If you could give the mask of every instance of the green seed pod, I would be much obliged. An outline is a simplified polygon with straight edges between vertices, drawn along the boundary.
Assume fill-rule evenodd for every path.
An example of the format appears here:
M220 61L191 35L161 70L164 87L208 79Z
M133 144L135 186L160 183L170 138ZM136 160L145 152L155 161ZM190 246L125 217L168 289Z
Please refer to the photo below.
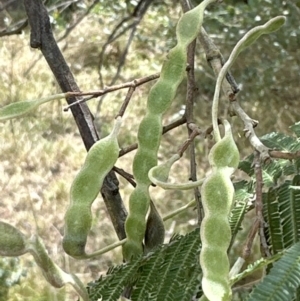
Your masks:
M175 154L165 162L150 169L149 173L148 174L149 179L156 185L166 190L187 190L192 189L199 186L203 184L204 180L205 179L201 179L197 181L191 181L184 183L175 183L177 184L169 183L167 182L169 175L170 170L172 166L176 161L180 159L180 156L177 154Z
M151 183L148 177L149 170L157 165L157 153L160 143L162 131L162 116L170 106L176 94L177 89L185 74L187 60L186 53L188 45L195 39L199 32L202 24L204 10L208 4L216 0L204 0L200 5L183 15L179 21L176 29L177 45L168 53L167 58L162 67L160 78L151 89L148 97L147 106L147 113L140 125L138 132L138 149L133 162L133 172L137 185L129 200L129 212L125 224L125 228L127 240L123 247L123 255L125 260L131 260L131 258L141 254L143 250L142 245L146 229L146 216L150 202L149 187Z
M3 256L20 256L26 253L27 252L26 239L24 235L17 229L11 225L7 223L0 221L0 255Z
M219 168L226 167L230 167L234 169L234 170L238 167L239 161L239 152L232 136L230 123L226 120L223 120L223 124L225 132L224 137L217 143L213 146L210 152L208 157L210 165L213 167ZM232 152L228 152L228 149L232 150L230 151Z
M95 143L91 148L88 153L84 164L72 183L70 194L71 201L68 209L65 215L65 225L63 243L63 247L66 253L75 258L81 258L86 256L85 249L88 234L92 224L92 220L91 205L96 198L102 186L104 178L113 167L119 156L119 147L117 137L121 124L122 120L119 116L115 122L115 124L111 134Z
M163 221L152 200L150 202L150 212L148 216L146 225L145 242L145 246L144 253L148 253L160 245L163 244L165 236L165 230Z
M60 267L55 264L49 256L45 247L41 240L38 236L34 235L31 238L28 244L28 252L30 252L34 258L34 259L37 264L41 269L44 277L52 286L56 288L62 288L65 284L70 283L81 297L85 301L89 300L88 294L83 284L76 275L65 273Z
M10 120L11 119L15 118L20 117L32 111L42 104L48 102L52 100L60 99L66 97L66 94L63 93L61 94L54 95L39 99L30 101L25 101L15 102L1 108L0 109L0 121Z
M54 287L59 288L63 287L65 283L64 278L64 273L52 260L49 256L46 250L44 245L41 241L39 237L34 235L30 240L30 244L29 251L32 255L34 257L35 261L37 264L41 269L46 280Z
M123 245L123 257L128 261L132 259L132 257L138 256L138 255L143 253L143 246L141 242L143 241L146 229L145 217L149 208L150 198L148 191L148 185L143 184L139 184L136 188L132 193L130 197L129 206L130 218L127 217L125 225L126 228L127 240L125 244L126 246Z
M87 237L92 225L92 215L91 208L83 205L75 204L67 210L65 217L65 232L63 240L63 247L66 253L73 257L79 257L85 254L85 246L87 241Z
M159 185L161 188L164 182L165 183L166 183L169 177L170 170L174 163L180 159L180 155L179 154L175 154L165 162L152 168L151 169L148 174L149 179L156 185Z
M229 282L229 260L227 255L227 251L231 237L231 233L228 219L232 204L234 193L234 188L232 183L230 177L238 165L239 159L239 153L232 136L230 124L225 119L223 123L225 130L225 136L215 144L211 150L209 156L209 161L213 169L212 173L204 182L201 188L202 203L205 215L201 225L200 233L202 245L200 256L200 262L203 274L202 283L202 289L206 297L211 301L220 300L224 301L231 300L231 288Z

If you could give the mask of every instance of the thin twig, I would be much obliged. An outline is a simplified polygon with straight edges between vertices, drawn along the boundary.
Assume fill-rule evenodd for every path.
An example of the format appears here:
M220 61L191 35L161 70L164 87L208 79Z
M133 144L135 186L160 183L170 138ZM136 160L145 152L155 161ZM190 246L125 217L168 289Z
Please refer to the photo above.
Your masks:
M119 62L116 73L115 74L113 78L110 83L110 85L116 84L115 83L119 77L123 66L124 66L129 49L135 35L135 31L136 33L138 22L132 29L128 38L126 46L123 52L120 57Z
M60 42L66 38L72 31L76 26L80 24L83 19L87 16L99 1L100 0L94 0L94 1L80 17L79 15L79 18L75 20L73 24L68 27L65 32L64 35L57 40L57 43ZM30 65L24 73L25 78L43 56L40 54L36 60ZM51 11L56 10L60 7L66 5L63 3L59 3L52 6L49 8L47 8L48 13L53 12ZM66 45L63 50L63 52L66 48ZM61 12L62 11L59 11L59 15ZM63 11L65 8L64 6ZM72 4L72 2L69 3ZM43 4L46 5L46 3Z
M260 155L258 151L255 151L254 164L255 173L256 179L256 194L255 205L256 217L248 236L243 252L243 258L246 260L250 255L251 250L254 238L258 230L259 230L260 237L261 241L261 245L266 256L270 256L270 254L266 241L263 231L264 227L263 209L262 194L263 181L262 174L262 170L260 160Z
M153 0L146 0L148 1L140 0L138 4L136 6L134 10L130 15L125 17L117 24L112 32L108 37L106 41L102 47L101 52L99 56L100 57L98 67L99 72L100 86L103 87L103 83L102 70L104 60L104 56L107 46L124 34L130 29L136 27L141 21L144 15L152 1ZM119 29L123 27L124 23L125 24L125 28L123 28L120 32ZM133 22L129 24L129 22L132 18ZM113 83L109 84L113 86Z
M186 104L186 108L185 113L187 120L187 128L188 134L191 138L194 132L189 125L194 123L194 96L196 88L195 80L194 67L195 50L196 44L196 39L188 46L187 53L187 62L188 66L187 71L187 83ZM190 175L189 179L192 181L197 181L197 167L196 160L194 138L190 143ZM197 207L197 217L198 225L200 225L203 218L203 210L201 202L201 197L199 187L194 187L194 196L196 201ZM189 0L182 0L181 5L184 13L191 9L191 4L190 6Z
M132 176L131 174L127 172L122 169L115 166L114 165L113 170L120 175L125 179L134 187L136 187L136 182L134 180L133 174Z
M230 109L231 115L237 115L243 121L245 134L254 148L259 151L261 157L264 162L270 158L269 149L260 141L256 134L254 130L258 123L259 122L249 117L241 107L237 100L237 93L239 89L234 78L231 73L226 75L226 77L222 83L222 89L224 94L228 97L230 104ZM213 41L202 26L200 35L198 37L203 47L206 54L207 59L214 72L216 77L217 77L221 69L224 64L224 59L220 51Z
M189 146L191 146L196 136L200 135L203 133L198 131L200 130L196 129L193 131L192 131L190 135L186 141L182 144L177 153L182 157L183 153L186 151ZM193 179L191 180L195 181L198 179Z
M72 25L68 26L63 35L63 36L58 39L57 42L59 42L66 38L72 31L74 28L78 26L81 22L92 10L99 2L99 0L94 0L94 1L85 11L85 12L81 15L74 21Z
M122 117L124 114L128 105L135 90L135 87L130 87L128 90L127 94L123 103L120 109L118 114L117 114L115 118L118 118L116 117L120 116Z
M236 115L238 115L243 122L244 124L244 129L245 135L248 139L251 144L260 154L261 158L263 162L269 160L270 158L269 152L269 148L264 145L257 136L254 130L258 123L259 122L249 117L246 113L241 107L237 101L231 102L231 106Z
M256 198L255 205L256 213L256 217L259 222L259 231L261 247L263 254L264 257L269 257L271 256L267 242L264 231L265 224L263 214L263 208L262 193L263 181L261 164L260 155L256 150L255 153L255 158L254 156L256 183Z
M300 151L297 151L293 153L291 152L280 151L274 150L270 150L269 153L272 158L283 159L291 160L295 159L300 158Z
M126 88L130 88L131 87L135 88L150 81L157 79L160 75L160 73L156 73L142 78L136 79L132 81L116 85L110 86L100 90L91 91L83 92L69 92L70 97L71 96L83 96L92 95L93 97L97 97L111 92ZM64 108L64 111L66 111L71 107L87 101L87 99L80 99L80 100L71 104Z
M246 243L244 245L242 253L242 257L244 260L245 261L248 259L251 253L252 246L260 224L258 219L255 219L254 223L252 225L247 237Z

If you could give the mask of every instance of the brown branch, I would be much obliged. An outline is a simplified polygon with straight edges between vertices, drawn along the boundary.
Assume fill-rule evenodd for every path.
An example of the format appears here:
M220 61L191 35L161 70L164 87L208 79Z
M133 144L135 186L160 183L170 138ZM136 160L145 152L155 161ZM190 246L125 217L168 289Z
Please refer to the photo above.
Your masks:
M99 57L100 57L98 65L99 75L101 88L103 86L102 68L104 60L104 55L105 51L109 44L110 44L128 31L129 29L136 28L137 26L141 21L149 6L153 0L140 0L140 1L136 6L134 10L130 15L125 17L117 24L112 32L108 37L106 41L102 47L101 50ZM115 79L113 79L110 85L114 85ZM122 28L125 23L125 25L123 29ZM131 24L129 21L131 21L132 20ZM99 109L98 107L97 110Z
M160 73L156 73L142 78L136 79L132 81L116 85L110 86L100 90L81 92L68 92L68 95L73 96L83 96L92 95L93 98L96 97L115 91L126 88L135 88L150 81L157 79L160 75ZM87 101L87 99L81 99L77 101L68 105L68 106L64 108L64 111L66 111L71 107Z
M31 34L30 43L31 47L40 49L53 73L63 92L74 91L78 92L80 91L68 66L54 39L47 11L42 2L34 0L24 0L25 7L31 29ZM121 197L119 193L118 182L115 174L112 170L105 179L101 192L115 229L119 239L125 238L124 224L127 214ZM93 117L87 105L88 104L79 104L71 108L72 113L87 151L99 139L93 121ZM76 97L72 96L67 98L68 105L77 101Z
M256 150L254 160L255 167L254 167L256 179L256 199L255 203L256 217L259 222L259 231L261 247L263 254L263 256L269 257L271 256L267 242L264 232L265 222L264 223L263 210L263 202L262 198L263 192L262 193L263 181L261 164L260 155Z
M73 24L68 27L62 37L61 37L57 40L57 44L58 43L66 38L72 31L76 26L80 24L83 19L87 16L99 1L100 0L94 0L94 2L88 7L86 11L73 22ZM34 67L42 57L42 55L39 55L37 59L30 65L24 73L25 76L27 76ZM48 9L47 9L49 13L53 11L53 10L57 11L59 7L66 5L63 3L58 3ZM57 12L60 14L61 12L62 11ZM66 46L65 46L63 50L65 50ZM46 2L43 4L46 5Z
M202 132L198 129L194 129L196 130L193 130L188 138L181 146L177 152L180 156L181 158L183 154L187 149L188 147L193 145L193 142L196 136L197 137L198 135L202 135ZM196 179L192 181L196 181L198 179Z
M197 168L195 151L194 136L195 133L200 134L190 129L190 124L194 123L194 96L196 89L194 69L194 61L195 55L196 39L188 46L187 53L187 62L188 66L187 71L187 85L186 102L186 106L185 113L187 121L187 128L188 134L191 140L190 143L190 177L189 177L191 181L197 181ZM203 218L203 210L201 202L201 197L200 192L198 187L194 187L194 194L197 206L197 216L198 224L200 225ZM184 13L190 10L191 8L189 1L185 0L181 0L181 5ZM181 157L184 150L182 149Z
M280 151L274 150L269 150L269 154L272 158L283 159L291 160L295 159L300 158L300 151L297 151L293 153L291 152Z
M229 99L231 115L236 115L240 117L244 124L245 129L244 129L246 137L248 138L251 144L260 154L262 160L265 161L270 159L269 153L269 149L261 142L254 131L254 127L257 126L258 122L249 117L241 107L237 100L237 93L239 92L239 88L234 78L230 72L229 72L224 80L222 84L222 88L223 92ZM224 59L222 54L211 38L209 36L202 26L200 33L198 37L203 47L206 54L207 59L214 72L216 77L217 77L224 63Z
M121 55L119 61L118 65L117 70L113 78L110 83L110 85L111 85L115 84L119 77L122 69L125 63L128 52L131 44L135 35L136 30L139 23L135 24L131 30L130 34L128 38L127 43L124 50ZM142 20L140 18L140 20L139 22ZM103 102L103 99L102 100Z
M241 257L246 261L249 257L251 253L252 246L260 224L258 219L255 219L254 223L253 223L251 228L248 234L246 242L244 245Z
M124 170L115 166L114 165L113 170L120 175L125 179L134 187L136 187L136 181L135 183L134 179L133 175L132 175Z
M263 162L270 160L269 149L269 148L264 145L257 136L254 130L258 123L258 121L254 120L247 115L243 109L242 109L237 101L233 101L231 105L236 115L238 115L243 122L244 124L244 129L245 135L248 139L251 144L260 154L261 158Z
M94 2L87 8L85 12L74 21L72 25L68 26L64 33L62 37L59 38L57 42L59 42L66 38L72 31L74 28L78 26L81 22L92 10L99 2L99 0L94 0Z
M243 248L242 255L241 257L245 260L250 256L253 242L258 231L260 236L261 241L261 245L265 255L269 256L269 251L265 237L263 229L264 225L263 211L262 192L263 183L262 172L260 161L260 154L255 150L254 163L254 167L256 179L256 191L255 206L256 216L248 235L246 242Z
M135 90L135 87L130 87L128 90L128 92L122 105L119 111L118 115L116 115L116 119L119 115L120 116L122 117L124 114L128 105Z
M199 36L198 34L198 38L200 42L204 49L206 55L207 61L213 70L216 77L217 77L223 65L224 61L222 54L211 38L209 36L203 27L202 27ZM232 100L236 97L236 93L232 92L237 89L233 83L234 88L232 88L231 84L226 77L223 82L222 84L222 88L223 92L228 98ZM230 78L233 78L232 74ZM233 80L235 84L235 80L233 79Z

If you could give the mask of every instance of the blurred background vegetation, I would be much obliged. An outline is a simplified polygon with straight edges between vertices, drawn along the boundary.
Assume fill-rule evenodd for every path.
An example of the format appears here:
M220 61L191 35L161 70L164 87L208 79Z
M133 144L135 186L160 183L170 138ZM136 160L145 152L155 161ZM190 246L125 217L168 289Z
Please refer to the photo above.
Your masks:
M79 262L63 254L61 243L64 213L68 204L68 194L71 182L84 160L85 150L70 112L63 112L64 101L56 101L42 107L25 118L0 123L0 159L0 218L11 223L29 235L37 229L52 257L63 269L74 272L85 282L95 279L110 266L122 262L120 249L116 249L97 259ZM140 1L130 0L67 0L46 0L55 36L81 90L96 90L112 84L122 83L160 71L160 66L168 51L175 43L175 27L181 12L179 1L165 0L148 1L149 7L132 33L132 27L108 44L107 40L121 20L127 18L120 27L120 32L138 19L132 14ZM285 27L274 34L264 36L255 44L242 53L232 69L233 74L242 87L239 97L242 106L251 117L260 121L256 131L260 135L275 131L289 133L289 126L299 120L300 72L300 1L258 0L239 1L229 0L217 5L211 5L205 14L204 27L226 58L236 43L250 28L263 23L276 15L284 15L288 18ZM30 28L25 24L26 16L22 1L12 0L0 0L0 7L0 92L1 106L16 101L36 98L60 92L52 73L38 51L30 49L29 42ZM51 288L43 278L29 254L18 259L0 258L0 300L76 300L69 287L58 290ZM195 104L196 124L203 128L210 124L210 111L215 81L213 73L206 61L204 52L198 44L196 56L196 67L197 92ZM93 206L94 224L88 243L88 251L94 251L118 240L100 196ZM136 141L136 129L143 114L148 92L152 82L137 89L125 114L126 119L120 137L120 146L124 147ZM100 99L90 101L89 105L96 118L97 128L103 137L111 128L113 119L127 92L120 90ZM156 188L153 192L158 209L163 215L185 204L193 198L192 193L174 191L166 192ZM182 126L164 136L159 154L161 160L174 153L187 136L186 128ZM166 223L167 239L175 232L185 233L196 227L196 212L191 210ZM184 82L179 89L177 96L164 120L165 125L178 118L184 112L185 88ZM211 142L198 139L196 143L198 172L200 178L207 170L206 156ZM243 157L250 154L252 150L243 135L242 121L232 118L237 143ZM179 180L187 180L189 173L188 155L175 166L172 174ZM117 166L131 172L133 152L119 159ZM126 205L132 188L126 181L119 177L121 193ZM227 104L225 100L221 106L222 116L227 116ZM134 34L128 52L124 55L131 33ZM20 34L8 34L23 25ZM240 252L238 243L234 251Z

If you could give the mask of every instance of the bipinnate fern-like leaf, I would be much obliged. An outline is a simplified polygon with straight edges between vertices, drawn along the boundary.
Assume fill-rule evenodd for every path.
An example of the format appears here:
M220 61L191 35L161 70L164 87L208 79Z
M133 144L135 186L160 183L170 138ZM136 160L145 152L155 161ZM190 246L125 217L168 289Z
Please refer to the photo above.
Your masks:
M281 259L275 263L269 274L258 284L249 296L248 301L258 301L262 300L267 301L286 301L293 300L298 287L300 286L300 243L298 242L285 252Z
M96 301L100 300L111 301L118 300L122 293L124 289L127 285L131 284L133 278L135 280L140 263L140 256L136 260L129 263L114 267L109 269L106 276L100 278L96 281L88 284L88 291L89 297L91 301Z
M300 137L300 122L295 123L294 125L290 126L290 129L295 133L298 138Z
M181 300L185 294L184 288L181 287L185 281L184 280L185 277L190 278L191 274L194 270L195 264L199 266L197 258L195 261L195 254L199 254L200 250L200 240L196 238L191 240L192 239L181 240L179 245L175 245L174 243L174 247L166 250L165 261L160 268L160 272L162 276L159 283L157 283L156 292L158 297L153 300ZM185 251L181 253L180 249ZM197 270L200 272L200 269ZM168 290L165 289L168 287Z
M156 300L170 300L177 301L190 300L200 292L201 271L198 260L200 249L199 229L198 228L184 236L179 235L173 238L169 244L161 246L153 252L142 258L139 258L128 263L110 269L107 274L96 281L88 284L88 290L91 301L95 301L99 299L112 301L118 299L126 286L132 285L132 291L131 300L141 300L145 301Z
M280 216L279 207L277 199L277 189L270 188L268 192L263 194L264 212L264 217L265 221L268 226L265 229L265 234L268 240L268 243L271 248L272 253L275 254L280 251L284 249L283 238L283 230L281 224Z
M95 301L99 299L112 301L118 299L122 293L125 287L132 286L131 290L132 292L130 300L137 301L143 300L144 301L170 300L175 301L190 301L201 295L201 269L199 263L199 256L201 245L200 241L199 228L185 235L175 235L168 244L160 246L154 251L129 263L124 264L111 268L106 275L88 285L89 294L91 301ZM252 190L252 183L242 182L235 183L236 193L236 204L231 215L230 222L232 231L235 233L240 230L240 225L244 215L249 209L251 205L249 199L253 197Z
M270 187L276 185L282 176L292 175L300 172L300 159L291 160L275 160L269 164L263 166L263 173L264 187ZM299 122L290 127L291 129L296 135L292 135L290 136L285 134L272 132L260 138L263 144L271 149L275 150L291 152L295 152L300 150L300 144L298 140L298 133L300 133L300 124ZM239 163L239 169L242 170L250 176L252 177L254 174L254 167L252 163L253 161L253 155L251 155L244 160Z
M300 175L297 175L291 180L286 181L278 187L274 188L270 188L268 192L263 195L264 209L264 216L268 226L266 229L266 235L273 254L274 254L287 248L300 241L300 191L298 187L300 188Z
M232 236L231 242L229 248L230 249L239 230L241 230L241 225L245 215L248 212L252 205L253 193L252 181L248 182L243 180L234 184L235 190L235 203L231 211L229 218L229 220Z

